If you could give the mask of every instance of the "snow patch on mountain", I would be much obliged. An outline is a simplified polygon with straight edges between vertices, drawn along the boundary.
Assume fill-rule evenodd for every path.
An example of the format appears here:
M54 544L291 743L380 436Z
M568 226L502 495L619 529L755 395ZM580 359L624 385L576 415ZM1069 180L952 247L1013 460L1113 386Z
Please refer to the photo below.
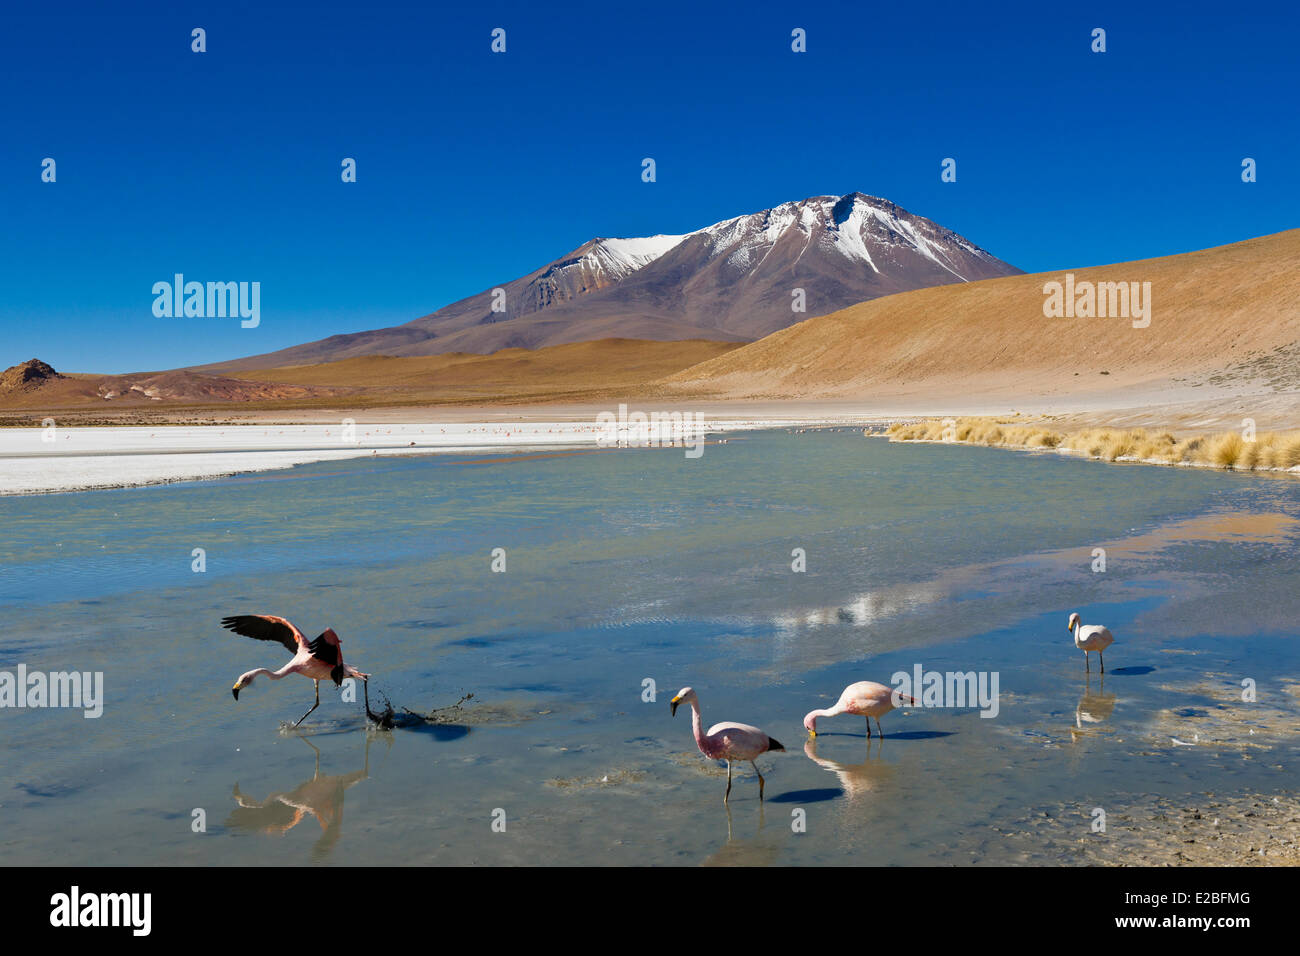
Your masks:
M678 238L701 236L708 240L709 258L723 255L726 266L739 270L751 270L763 262L781 239L794 229L804 240L799 257L813 241L882 275L878 259L886 264L895 258L890 247L909 248L960 280L969 281L951 254L960 251L986 261L996 261L990 254L948 231L935 232L927 221L906 212L886 200L857 193L842 197L822 196L786 203L762 212L724 220Z
M875 209L855 200L848 216L842 223L832 224L831 243L835 249L849 258L865 261L878 275L881 271L875 264L867 245L866 230L868 220L879 212Z
M656 235L642 238L611 238L595 240L595 248L587 254L601 269L612 276L623 277L658 259L685 239L686 235Z

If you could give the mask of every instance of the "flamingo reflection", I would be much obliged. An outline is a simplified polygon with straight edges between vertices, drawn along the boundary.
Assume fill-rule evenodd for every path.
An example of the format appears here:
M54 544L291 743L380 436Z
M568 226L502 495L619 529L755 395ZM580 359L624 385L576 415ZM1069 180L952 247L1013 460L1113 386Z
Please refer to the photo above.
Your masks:
M351 787L368 778L370 738L366 739L363 769L340 775L321 775L320 770L320 750L309 740L300 737L315 753L315 769L312 777L290 791L272 793L261 801L250 798L241 791L237 782L233 788L233 795L238 806L230 815L225 824L241 831L283 835L309 817L315 818L323 833L312 848L312 859L319 861L328 856L342 835L344 793Z
M805 741L804 750L807 757L824 769L836 775L846 796L851 800L880 788L889 781L895 769L881 759L884 741L879 738L874 739L876 754L872 756L873 740L868 738L866 760L857 764L849 764L819 756L817 750L819 738L810 737Z
M1076 725L1071 730L1072 735L1076 737L1089 732L1111 718L1117 701L1116 694L1104 692L1104 676L1095 694L1091 687L1090 678L1085 680L1085 688L1076 708Z
M781 846L773 841L772 837L764 838L765 812L764 807L760 803L758 823L753 836L736 839L733 834L733 821L729 804L725 804L727 821L727 842L703 861L700 865L706 867L749 866L770 866L777 862L781 852Z

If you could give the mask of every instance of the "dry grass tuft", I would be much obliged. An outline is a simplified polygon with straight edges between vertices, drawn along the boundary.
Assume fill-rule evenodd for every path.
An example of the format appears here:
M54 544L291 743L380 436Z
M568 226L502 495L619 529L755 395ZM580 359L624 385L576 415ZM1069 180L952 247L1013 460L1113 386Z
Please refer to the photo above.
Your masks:
M1106 461L1120 460L1173 465L1183 463L1239 470L1286 470L1300 467L1300 432L1258 434L1252 442L1237 431L1180 439L1168 432L1149 432L1144 429L1089 428L1068 434L1058 433L1041 426L1021 425L989 418L961 418L925 421L891 427L887 433L892 441L951 441L989 446L1069 451Z

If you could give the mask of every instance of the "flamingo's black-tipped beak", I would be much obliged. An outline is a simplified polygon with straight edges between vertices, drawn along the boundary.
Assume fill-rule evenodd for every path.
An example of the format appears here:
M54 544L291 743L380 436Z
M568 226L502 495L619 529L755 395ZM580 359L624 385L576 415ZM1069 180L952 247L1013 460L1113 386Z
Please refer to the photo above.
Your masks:
M680 698L673 698L670 702L671 715L674 716L678 707L680 702Z
M240 687L236 686L232 688L232 694L235 700L237 701L239 697L239 693Z

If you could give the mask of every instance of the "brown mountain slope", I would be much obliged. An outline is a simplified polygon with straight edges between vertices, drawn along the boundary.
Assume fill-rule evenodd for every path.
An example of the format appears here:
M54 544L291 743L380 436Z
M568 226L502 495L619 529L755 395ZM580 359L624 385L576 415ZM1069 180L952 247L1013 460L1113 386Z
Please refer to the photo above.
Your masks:
M43 362L34 359L0 373L0 409L38 409L55 410L93 406L104 409L301 400L321 394L321 390L302 386L254 383L218 376L204 375L183 370L138 373L123 375L61 374Z
M184 420L194 410L223 415L274 411L292 414L294 410L404 408L465 405L605 401L644 392L648 383L737 347L735 343L694 340L665 342L609 339L532 350L508 349L490 355L458 354L412 357L371 356L329 363L242 372L229 376L206 375L185 370L112 376L59 373L35 359L0 373L0 412L14 411L12 418L0 417L0 423L32 424L46 413L108 422Z
M246 381L319 387L364 389L373 400L383 397L413 401L480 400L529 397L544 400L581 393L615 392L639 386L739 347L734 343L694 340L661 342L611 338L535 349L504 349L489 355L457 353L414 357L372 356L319 364L234 372L231 376Z
M870 301L804 322L666 378L662 384L671 393L718 398L874 399L883 396L926 396L1028 401L1058 397L1087 398L1150 386L1169 388L1198 381L1271 380L1273 388L1300 387L1299 351L1290 347L1300 341L1300 229L1230 245L1162 258L1073 270L1076 282L1150 282L1152 310L1149 327L1136 329L1128 318L1049 318L1044 316L1044 283L1064 280L1065 272L1007 277L909 292Z

